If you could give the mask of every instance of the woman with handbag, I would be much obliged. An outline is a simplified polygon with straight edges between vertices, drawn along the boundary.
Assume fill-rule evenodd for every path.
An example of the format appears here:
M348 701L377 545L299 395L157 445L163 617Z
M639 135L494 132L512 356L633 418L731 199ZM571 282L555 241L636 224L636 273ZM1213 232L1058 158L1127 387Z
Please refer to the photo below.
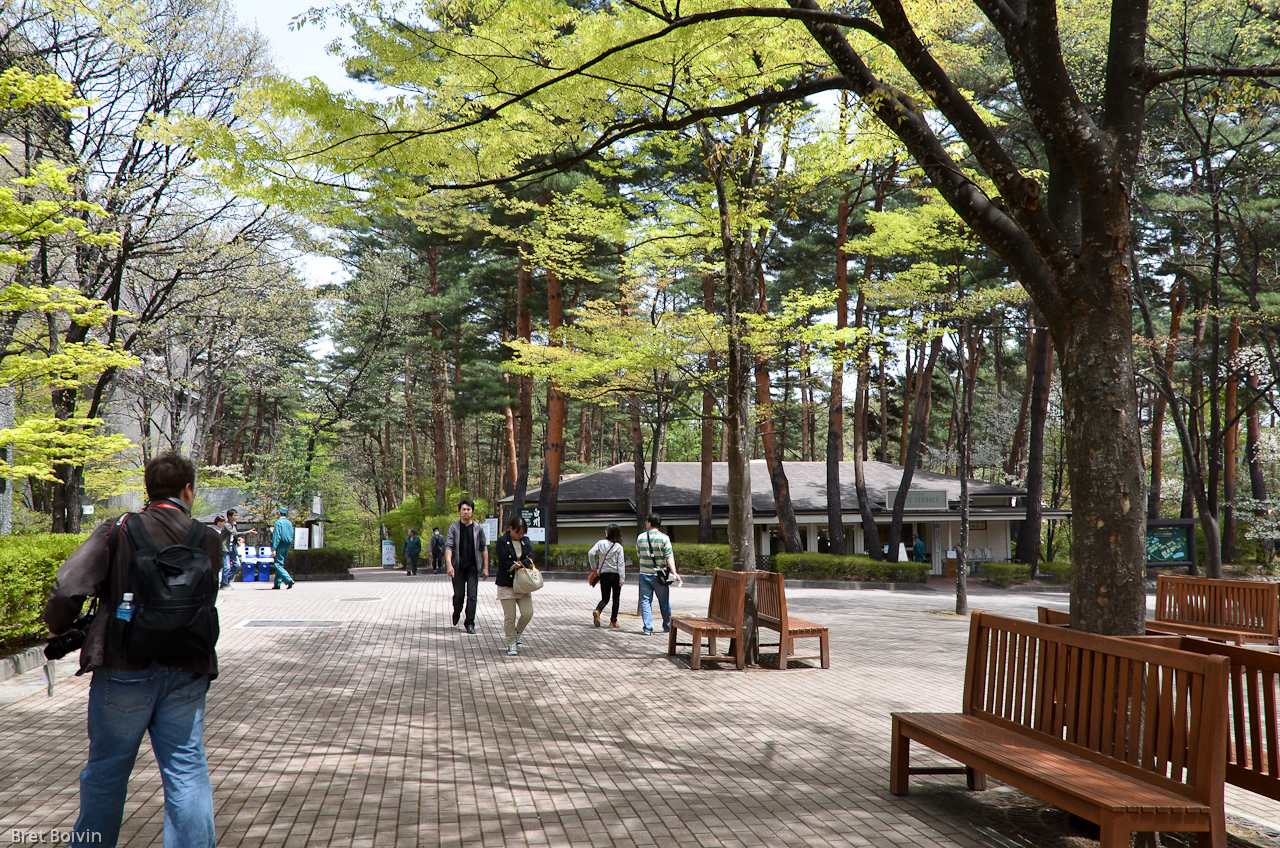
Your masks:
M620 591L625 575L625 559L620 528L617 524L611 524L606 529L605 538L597 542L588 553L588 561L598 578L597 583L601 591L601 601L592 613L595 627L601 627L601 613L612 596L610 628L619 628L618 617L620 601Z
M509 531L499 538L497 545L498 566L495 580L497 596L504 610L504 623L508 656L516 656L521 645L521 636L533 616L533 607L530 593L518 593L514 587L516 572L521 569L534 566L532 544L526 539L527 523L517 515L509 521ZM517 609L519 613L518 622L516 617Z

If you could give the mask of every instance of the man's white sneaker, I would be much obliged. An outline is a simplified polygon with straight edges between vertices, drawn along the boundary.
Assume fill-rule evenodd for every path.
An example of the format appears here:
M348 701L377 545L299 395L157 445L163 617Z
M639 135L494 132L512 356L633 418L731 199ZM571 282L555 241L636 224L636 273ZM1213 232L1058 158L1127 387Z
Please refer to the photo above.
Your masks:
M518 647L516 644L508 645L507 655L512 656L518 656Z

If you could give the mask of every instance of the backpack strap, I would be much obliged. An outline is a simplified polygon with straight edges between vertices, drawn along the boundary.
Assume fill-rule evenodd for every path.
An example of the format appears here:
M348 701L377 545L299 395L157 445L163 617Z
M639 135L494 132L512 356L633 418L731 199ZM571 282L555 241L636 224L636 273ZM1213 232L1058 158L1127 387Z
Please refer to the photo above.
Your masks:
M157 549L146 530L141 521L137 520L132 524L125 523L124 528L128 533L134 544L136 550L156 551Z
M194 548L200 546L204 538L207 529L203 522L193 519L191 528L184 543L184 546Z

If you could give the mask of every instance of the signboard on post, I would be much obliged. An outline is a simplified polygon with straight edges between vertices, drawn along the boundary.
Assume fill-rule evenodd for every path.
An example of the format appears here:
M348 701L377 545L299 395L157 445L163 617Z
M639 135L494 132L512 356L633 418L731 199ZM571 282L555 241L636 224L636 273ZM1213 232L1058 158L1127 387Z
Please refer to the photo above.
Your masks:
M521 508L521 516L528 526L527 538L532 542L546 542L546 519L545 514L540 508L534 507Z
M309 529L305 527L297 527L295 530L295 535L293 547L296 550L307 550L309 547Z
M394 568L396 561L396 555L395 544L393 540L383 540L381 544L381 564L384 569Z
M495 517L489 517L485 519L485 528L486 538L491 544L497 541L500 535L499 528L499 519Z

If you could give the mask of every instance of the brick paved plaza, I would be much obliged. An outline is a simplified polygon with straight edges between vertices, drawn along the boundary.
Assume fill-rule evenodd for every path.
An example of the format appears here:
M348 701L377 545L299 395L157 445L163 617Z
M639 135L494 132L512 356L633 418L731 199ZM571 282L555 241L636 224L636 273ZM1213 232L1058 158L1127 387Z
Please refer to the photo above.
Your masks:
M238 584L221 596L221 676L211 689L205 737L212 771L219 845L297 848L417 846L725 846L1096 846L1068 829L1064 815L997 784L975 797L957 777L915 777L910 797L894 797L886 790L890 710L958 710L968 622L949 613L955 601L949 593L790 589L787 597L793 613L831 626L832 669L689 669L686 656L668 659L664 635L642 636L637 617L624 617L622 632L592 627L590 610L598 596L582 582L551 581L535 598L536 613L520 657L507 657L492 583L482 585L477 636L450 626L449 585L444 575L363 574L356 582L300 583L291 591L272 591L263 584ZM25 676L0 683L0 845L27 834L69 829L78 805L77 775L84 762L87 678L66 678L50 699ZM162 796L158 774L145 744L131 785L122 845L161 846ZM1280 803L1227 787L1234 845L1280 845ZM1066 608L1066 595L974 591L973 607L1030 618L1040 602ZM687 586L672 592L676 612L705 612L707 586ZM635 608L635 584L624 586L624 611ZM916 763L932 755L916 747Z

